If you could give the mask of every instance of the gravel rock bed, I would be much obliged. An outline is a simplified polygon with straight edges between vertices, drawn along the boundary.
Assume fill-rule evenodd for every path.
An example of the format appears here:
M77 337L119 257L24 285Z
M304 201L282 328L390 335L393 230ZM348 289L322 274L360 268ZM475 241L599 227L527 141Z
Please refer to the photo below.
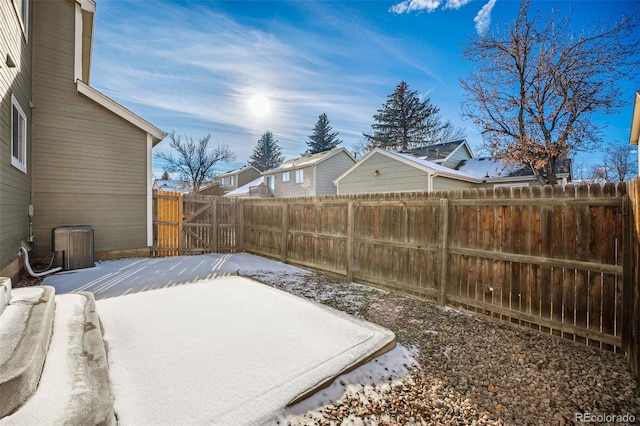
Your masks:
M438 306L430 302L381 291L371 287L342 281L333 277L314 273L297 276L278 276L257 273L252 278L301 296L307 297L389 328L396 334L398 344L412 349L417 363L402 377L389 376L387 380L346 387L341 398L321 407L302 414L285 413L279 424L409 425L418 424L490 424L521 425L582 424L581 420L597 420L591 423L632 424L640 423L640 388L622 356L525 328L494 320L480 314Z

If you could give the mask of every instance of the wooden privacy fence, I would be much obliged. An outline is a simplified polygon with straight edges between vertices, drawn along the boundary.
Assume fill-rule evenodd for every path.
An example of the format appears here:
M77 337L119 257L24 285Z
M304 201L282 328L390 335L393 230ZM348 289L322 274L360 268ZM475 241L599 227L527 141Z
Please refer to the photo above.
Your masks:
M624 186L569 186L477 190L477 189L443 193L400 194L267 200L245 200L243 204L244 249L249 252L277 258L283 261L342 275L351 280L375 284L401 292L435 299L442 304L455 304L571 339L611 350L622 347L623 295L622 267L625 207Z
M236 242L241 241L242 230L238 225L238 217L241 211L238 207L238 199L175 193L158 191L154 195L154 244L152 248L152 256L161 256L189 255L207 253L235 252L239 247Z
M344 276L348 280L370 283L400 292L435 299L441 304L452 304L604 349L625 352L636 375L640 373L640 179L625 185L505 188L426 193L383 194L286 199L236 199L205 196L181 196L159 192L154 197L155 223L154 255L245 251Z
M623 332L622 337L623 349L626 353L629 361L629 365L636 375L636 377L640 377L640 177L628 183L628 193L631 206L629 213L630 217L630 223L627 247L629 247L625 260L623 300Z

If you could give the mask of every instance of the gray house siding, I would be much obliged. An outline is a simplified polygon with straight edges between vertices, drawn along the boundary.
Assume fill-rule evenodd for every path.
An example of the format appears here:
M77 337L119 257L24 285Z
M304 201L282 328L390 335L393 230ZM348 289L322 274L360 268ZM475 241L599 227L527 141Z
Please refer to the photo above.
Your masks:
M426 191L428 188L428 174L425 172L378 153L375 153L341 180L338 184L338 194L375 193L400 192L411 191ZM378 175L374 176L377 169Z
M460 164L461 161L467 159L472 158L471 154L464 144L463 144L448 157L441 165L453 169Z
M223 191L226 192L234 190L256 179L262 175L258 170L253 167L245 167L245 168L232 172L224 173L217 176L216 179L220 184ZM233 177L233 184L230 183L230 178ZM224 178L224 186L222 182Z
M30 201L30 177L32 166L30 159L32 145L31 136L32 115L29 103L31 96L31 74L32 70L31 57L31 34L25 35L12 0L0 1L0 167L0 267L1 275L14 275L19 269L16 262L20 241L28 238L28 208ZM12 165L11 152L12 95L16 100L27 118L27 153L26 158L27 174ZM16 65L11 68L6 62L7 54ZM26 29L31 28L30 22Z
M274 174L276 180L275 183L275 191L274 193L275 197L289 197L312 196L313 194L314 185L313 166L302 168L303 172L303 181L300 183L295 183L296 170L289 170L290 181L286 182L282 182L282 172L278 172Z
M35 209L34 223L38 254L45 255L51 252L51 232L54 227L69 225L93 225L95 230L95 252L147 248L147 214L147 133L78 93L74 80L74 24L75 20L74 3L66 1L34 1L34 42L37 53L34 58L33 90L34 94L33 159L33 202Z
M332 182L354 164L354 161L345 154L341 152L324 161L316 166L315 184L316 183L315 195L333 195L337 194L337 186Z
M477 185L473 183L441 176L435 176L433 179L433 191L440 191L455 190L469 188L473 187L477 187Z

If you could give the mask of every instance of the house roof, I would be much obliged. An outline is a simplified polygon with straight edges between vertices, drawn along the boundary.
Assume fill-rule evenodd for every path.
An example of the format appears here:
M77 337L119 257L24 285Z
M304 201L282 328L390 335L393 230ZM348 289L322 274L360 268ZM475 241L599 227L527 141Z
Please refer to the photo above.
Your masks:
M362 165L367 159L376 154L380 154L430 174L452 178L477 183L481 183L481 179L478 179L463 172L457 170L442 166L434 162L419 158L409 154L391 151L379 148L375 148L359 160L355 165L351 167L340 176L333 181L338 184L342 179Z
M188 182L177 180L168 180L156 179L153 184L153 188L163 191L172 192L176 192L184 194L190 192L191 190L190 184Z
M355 162L356 161L350 153L344 148L336 148L331 150L320 153L303 156L283 162L279 167L264 171L262 174L266 175L289 170L293 170L316 165L325 161L332 157L341 153L345 154Z
M264 177L260 175L260 177L252 181L233 190L226 193L225 196L236 196L247 195L250 191L250 187L254 187L264 183Z
M461 164L458 166L457 170L477 179L486 180L524 177L531 178L534 176L533 172L527 167L516 165L512 167L508 166L505 162L488 157L482 157L463 160ZM559 160L556 165L556 173L561 176L571 175L571 164L570 160Z
M259 170L252 166L246 166L241 168L233 170L220 174L215 177L217 179L230 176L234 176L239 174L245 171L252 169L259 173L260 173Z
M219 186L219 182L215 181L210 181L202 184L200 187L200 191L216 186Z
M636 92L635 100L632 118L631 130L630 135L630 145L640 145L640 90Z
M451 141L443 143L435 144L417 148L400 151L402 153L411 154L429 161L435 162L439 162L444 160L456 151L465 146L471 154L472 152L466 140L462 139L461 140Z

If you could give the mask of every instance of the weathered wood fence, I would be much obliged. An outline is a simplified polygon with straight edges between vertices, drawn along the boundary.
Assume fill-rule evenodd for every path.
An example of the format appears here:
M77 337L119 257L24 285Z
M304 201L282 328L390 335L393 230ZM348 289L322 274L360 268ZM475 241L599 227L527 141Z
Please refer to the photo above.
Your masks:
M640 180L625 185L505 188L428 193L385 194L285 199L245 199L226 206L226 198L210 197L183 203L181 218L182 241L167 248L183 253L226 251L245 251L318 270L341 275L350 280L372 284L403 293L430 298L441 304L455 305L604 349L626 353L634 373L640 373L640 290L639 286L640 240ZM158 217L157 226L174 221ZM205 206L221 203L207 214ZM191 228L185 222L198 225Z
M631 368L638 378L640 375L640 177L628 183L628 194L630 203L629 216L629 228L627 245L628 249L625 257L623 302L623 318L622 337L623 349L627 356Z
M442 304L454 304L610 350L621 347L623 249L625 196L613 186L541 187L488 190L467 190L448 193L375 195L354 197L327 197L308 199L245 200L243 206L244 247L246 251L341 275L347 278L433 299Z

